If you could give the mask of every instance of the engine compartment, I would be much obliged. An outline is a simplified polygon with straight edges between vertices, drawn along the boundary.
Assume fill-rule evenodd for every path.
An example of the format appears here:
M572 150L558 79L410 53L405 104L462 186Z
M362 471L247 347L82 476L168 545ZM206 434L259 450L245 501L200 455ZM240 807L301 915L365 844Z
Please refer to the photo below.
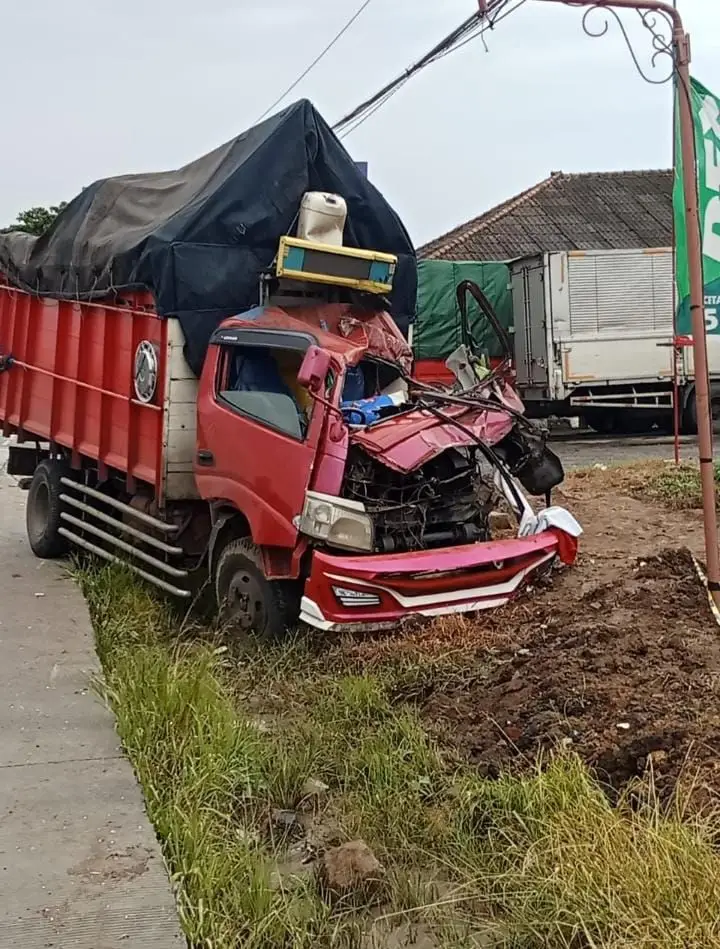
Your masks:
M410 473L397 472L377 461L356 446L350 451L342 493L345 498L363 503L366 511L373 520L376 551L387 553L426 549L489 540L490 536L489 518L500 497L492 482L483 477L476 450L451 448Z
M533 496L543 496L549 506L551 490L565 479L561 461L546 445L546 434L524 416L524 407L505 374L486 369L462 346L457 354L468 378L457 372L457 384L451 391L424 385L404 375L397 366L369 355L347 371L339 408L350 435L341 494L344 499L359 504L372 523L372 542L375 553L401 553L492 541L491 514L502 504L516 517L519 529L532 511L519 486Z
M549 497L551 490L563 481L564 473L558 457L546 447L543 437L535 432L522 430L517 426L491 450L486 446L450 447L410 471L399 471L368 454L358 443L350 446L341 494L345 499L361 503L373 522L375 552L386 553L416 551L492 540L491 515L508 497L498 484L512 475L532 495ZM519 520L526 501L514 507Z

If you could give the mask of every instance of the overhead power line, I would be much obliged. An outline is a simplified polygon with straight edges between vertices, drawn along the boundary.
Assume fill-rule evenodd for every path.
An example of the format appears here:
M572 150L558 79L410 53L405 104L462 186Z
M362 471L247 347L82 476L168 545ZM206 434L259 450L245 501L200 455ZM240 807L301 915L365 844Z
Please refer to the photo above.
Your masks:
M320 53L293 82L287 88L265 111L256 121L261 121L279 105L307 76L320 62L350 28L370 4L373 0L364 0L354 13L339 31Z
M358 128L398 92L410 78L423 69L482 35L524 4L526 0L490 0L485 13L475 13L433 47L430 51L341 119L333 126L333 130L343 139Z

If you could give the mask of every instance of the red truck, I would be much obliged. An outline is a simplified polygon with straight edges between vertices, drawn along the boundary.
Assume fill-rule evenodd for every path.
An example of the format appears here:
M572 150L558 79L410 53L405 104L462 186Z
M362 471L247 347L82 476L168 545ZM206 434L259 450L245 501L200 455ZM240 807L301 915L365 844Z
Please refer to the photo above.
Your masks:
M356 165L313 105L303 99L177 171L122 176L95 182L70 202L43 236L0 231L0 425L12 437L7 470L28 482L27 529L33 551L40 557L60 557L72 546L127 566L168 593L189 598L210 579L225 619L273 635L300 619L322 630L394 624L405 617L472 611L500 605L559 557L572 561L580 528L566 512L550 506L535 516L520 491L547 495L563 477L562 466L522 414L522 405L501 374L465 378L457 392L438 389L411 378L412 354L401 329L415 309L417 267L412 242L397 214ZM517 537L494 537L491 514L503 502L518 514Z
M223 322L212 334L200 379L189 370L179 321L158 316L148 294L132 293L98 302L80 302L35 295L4 282L0 288L0 417L4 434L17 436L9 454L9 473L30 478L26 530L38 557L59 557L73 544L109 561L120 561L167 592L188 598L209 575L224 617L240 626L275 635L299 619L322 630L381 627L414 615L428 617L500 606L558 558L573 561L579 529L567 512L551 507L536 517L529 508L512 473L535 494L546 494L562 477L562 469L522 415L522 405L501 377L457 396L412 382L410 349L378 296L375 303L309 302L299 290L301 269L288 289L281 281L264 304ZM357 261L371 256L381 289L391 280L391 257L292 242L280 249L278 272L299 249L325 261L327 286L355 279ZM503 495L518 515L521 536L492 539L491 513ZM318 293L318 273L306 274Z

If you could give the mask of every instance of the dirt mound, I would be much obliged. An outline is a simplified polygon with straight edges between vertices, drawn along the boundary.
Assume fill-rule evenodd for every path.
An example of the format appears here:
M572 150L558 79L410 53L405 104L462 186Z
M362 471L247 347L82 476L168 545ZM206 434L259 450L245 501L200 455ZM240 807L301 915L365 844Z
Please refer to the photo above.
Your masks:
M591 579L579 584L571 572L556 581L551 590L501 614L506 637L492 651L488 662L475 668L471 677L422 697L422 712L433 729L467 755L489 777L504 769L522 767L541 751L562 744L577 751L612 788L620 788L652 765L661 794L670 794L686 762L699 768L703 780L720 790L720 634L688 551L667 551L654 558L636 561L612 581L595 586Z

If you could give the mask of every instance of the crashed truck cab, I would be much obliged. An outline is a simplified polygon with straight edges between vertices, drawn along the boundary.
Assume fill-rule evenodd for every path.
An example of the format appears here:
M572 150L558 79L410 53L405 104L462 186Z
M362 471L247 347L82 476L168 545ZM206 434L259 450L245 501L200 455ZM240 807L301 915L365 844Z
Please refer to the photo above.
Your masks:
M262 554L265 579L292 590L301 621L319 629L380 628L408 618L471 612L501 606L555 561L573 562L581 529L569 513L549 504L550 491L563 479L562 466L545 445L543 436L524 419L522 404L502 375L491 373L475 385L451 393L416 384L411 376L413 354L385 307L383 295L391 289L395 260L391 255L344 247L326 233L323 242L283 237L273 279L267 283L262 305L224 322L212 336L198 392L198 426L195 474L199 495L211 505L216 536L237 511L247 520L248 532ZM495 534L497 507L513 513L517 527ZM549 500L536 515L520 486ZM227 578L228 596L243 582Z

